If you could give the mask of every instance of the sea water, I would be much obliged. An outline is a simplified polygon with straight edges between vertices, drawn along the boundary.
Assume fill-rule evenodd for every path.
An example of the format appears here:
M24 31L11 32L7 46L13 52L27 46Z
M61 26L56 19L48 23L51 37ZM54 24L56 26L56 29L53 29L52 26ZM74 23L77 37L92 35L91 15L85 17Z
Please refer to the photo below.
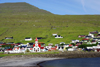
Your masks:
M100 67L100 58L75 58L71 59L63 59L57 60L47 61L43 63L40 64L40 66L45 67Z

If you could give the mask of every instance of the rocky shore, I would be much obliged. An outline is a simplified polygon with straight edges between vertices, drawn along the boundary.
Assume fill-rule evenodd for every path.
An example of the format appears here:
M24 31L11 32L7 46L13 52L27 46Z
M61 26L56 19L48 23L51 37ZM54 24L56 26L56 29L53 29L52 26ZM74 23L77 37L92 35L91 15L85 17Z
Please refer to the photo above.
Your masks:
M100 57L100 52L89 52L75 51L71 52L65 51L67 52L61 52L58 54L42 54L28 55L23 55L9 56L4 57L1 59L12 58L21 58L19 57L27 58L31 58L38 57L51 58L87 58L96 57Z
M22 55L12 56L8 56L1 58L0 59L0 66L14 66L12 67L17 66L31 66L35 67L37 63L45 61L58 59L67 58L89 58L96 57L100 57L100 52L81 52L83 51L76 52L78 51L74 52L69 52L65 51L67 52L61 52L58 54L43 54L29 55ZM38 65L37 67L39 67Z

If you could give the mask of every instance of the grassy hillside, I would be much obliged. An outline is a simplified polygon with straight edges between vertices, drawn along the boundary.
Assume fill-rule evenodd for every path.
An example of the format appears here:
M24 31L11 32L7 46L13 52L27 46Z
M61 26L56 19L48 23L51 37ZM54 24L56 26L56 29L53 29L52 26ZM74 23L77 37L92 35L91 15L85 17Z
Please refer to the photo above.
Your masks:
M16 13L19 14L25 14L23 15L30 14L52 14L50 12L40 9L27 3L23 2L19 3L6 3L0 4L0 13L6 13L13 14L11 13L16 14Z
M24 41L24 38L27 37L32 37L33 39L32 43L33 41L34 43L34 39L37 37L44 37L47 39L43 39L39 40L39 42L43 42L47 44L50 43L56 44L57 43L63 42L68 43L73 39L79 39L78 36L78 35L82 34L86 35L91 31L100 31L100 15L57 15L51 14L51 13L44 10L41 10L37 8L26 3L20 3L12 4L14 3L10 4L8 2L6 6L3 4L0 4L0 5L4 5L5 6L0 7L0 9L2 8L3 10L0 10L0 36L0 40L4 41L5 42L21 42L28 43ZM52 33L57 33L65 38L62 39L55 39L52 35ZM12 36L14 37L14 39L6 40L3 38L8 37L9 37ZM23 5L23 8L19 6L21 9L25 9L25 11L21 10L18 10L19 9L16 5ZM12 6L10 5L15 5L14 10L15 8L16 10L17 11L14 11ZM9 10L7 7L10 7ZM31 9L27 9L27 8L30 8ZM25 5L26 6L28 7L26 8ZM7 8L7 12L6 10ZM39 10L36 10L37 9ZM13 12L15 13L12 13ZM38 13L35 13L36 12Z

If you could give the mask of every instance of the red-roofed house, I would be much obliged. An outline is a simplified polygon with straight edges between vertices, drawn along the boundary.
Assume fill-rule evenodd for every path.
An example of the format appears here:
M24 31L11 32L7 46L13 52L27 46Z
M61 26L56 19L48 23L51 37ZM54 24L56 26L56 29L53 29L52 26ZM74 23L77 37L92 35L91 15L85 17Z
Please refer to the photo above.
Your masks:
M76 45L82 45L82 42L76 42Z
M80 35L77 37L81 38L81 37L85 38L85 35Z
M52 47L51 50L56 50L56 47Z
M9 48L11 49L7 49L3 52L7 53L13 50L14 49Z
M89 40L90 39L85 38L81 40L84 42L88 42Z
M43 52L48 51L44 48L46 47L41 47L41 51Z
M51 48L47 50L49 51L56 50L57 48L57 46L53 47L51 47Z
M70 44L69 43L69 47L72 47L74 45Z
M41 49L44 49L44 47L41 47Z
M13 51L20 51L20 48L19 47L15 47L14 46Z
M21 53L21 51L19 47L14 47L13 49L9 49L5 50L5 54L6 52L13 53Z

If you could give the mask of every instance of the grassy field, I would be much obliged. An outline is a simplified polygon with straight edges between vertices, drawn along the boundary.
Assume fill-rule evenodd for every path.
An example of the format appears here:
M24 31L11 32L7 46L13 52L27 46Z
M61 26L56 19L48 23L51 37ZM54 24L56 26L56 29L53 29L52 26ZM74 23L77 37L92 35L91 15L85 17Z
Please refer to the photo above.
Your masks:
M32 11L33 8L31 6L27 6L27 7L31 7L32 8L28 9L29 10L25 12L24 10L24 13L22 9L21 11L14 12L15 11L11 9L13 8L6 9L8 10L8 12L6 11L5 13L5 9L7 8L3 9L4 7L2 8L0 15L0 40L6 42L16 42L14 43L21 42L26 43L28 42L24 41L25 37L31 37L34 39L31 42L34 42L34 40L36 37L44 37L47 39L43 39L39 40L39 42L43 42L47 45L49 43L51 43L56 44L61 42L70 43L72 39L80 39L80 40L82 39L78 38L78 35L86 35L91 31L100 31L100 15L56 15L52 14L49 12L42 11L41 13L41 11L39 12L40 9L39 8L37 13L37 11L33 12ZM51 35L54 33L56 33L64 37L65 38L60 39L56 39ZM9 37L12 36L15 38L13 39L6 40L3 38L8 37ZM23 4L27 5L26 3ZM36 8L37 10L36 6L34 9ZM25 8L24 6L23 10L24 8ZM12 10L13 12L12 14ZM17 11L17 8L16 9Z
M41 54L39 55L44 54L59 54L59 51L51 51L47 52L42 52L36 53L26 52L25 54L23 53L16 53L12 54L14 53L10 54L6 54L2 52L0 52L0 57L10 56L21 55L37 55Z

